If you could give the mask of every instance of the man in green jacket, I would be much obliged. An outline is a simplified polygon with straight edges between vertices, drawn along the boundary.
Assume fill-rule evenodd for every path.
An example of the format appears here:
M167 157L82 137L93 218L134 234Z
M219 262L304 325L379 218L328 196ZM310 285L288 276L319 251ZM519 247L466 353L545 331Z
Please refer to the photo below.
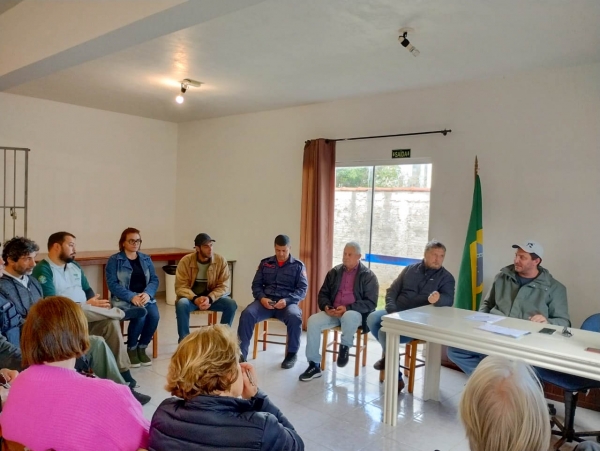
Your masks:
M540 266L543 258L543 247L535 241L529 240L521 244L516 244L512 246L516 251L513 265L502 268L500 272L495 278L493 285L487 296L482 302L479 310L486 313L528 320L543 324L551 324L570 327L566 290L565 286L552 277L548 270ZM448 348L448 357L468 375L472 373L485 355L478 353L455 348Z

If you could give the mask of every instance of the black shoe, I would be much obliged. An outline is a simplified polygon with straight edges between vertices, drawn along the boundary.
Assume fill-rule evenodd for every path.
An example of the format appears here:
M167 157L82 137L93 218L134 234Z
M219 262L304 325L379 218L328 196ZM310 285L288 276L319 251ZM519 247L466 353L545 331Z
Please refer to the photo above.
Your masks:
M374 369L379 370L385 370L385 357L384 357L379 360L373 365Z
M130 371L128 370L127 370L120 373L123 378L127 384L128 384L131 389L138 387L137 382L131 375Z
M349 347L344 345L340 345L338 357L337 362L337 367L342 368L346 366L349 360Z
M399 395L404 388L405 388L405 384L403 379L401 376L398 381L398 393Z
M322 376L322 373L320 368L320 364L315 363L313 362L309 362L309 366L306 371L299 376L299 380L302 381L309 381L313 379L318 378Z
M293 353L289 352L286 355L286 356L281 365L281 368L286 369L291 369L295 364L297 360L297 353Z
M151 397L135 391L136 390L131 389L131 391L136 400L142 405L144 405L148 403L151 399Z

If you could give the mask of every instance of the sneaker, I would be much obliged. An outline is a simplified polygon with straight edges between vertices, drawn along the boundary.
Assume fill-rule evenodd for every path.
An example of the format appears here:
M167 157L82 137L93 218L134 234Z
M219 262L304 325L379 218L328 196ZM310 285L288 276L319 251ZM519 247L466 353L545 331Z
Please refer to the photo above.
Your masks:
M286 369L291 369L295 364L297 360L297 353L293 353L287 352L286 356L281 365L281 368Z
M148 356L146 353L146 348L138 347L137 350L137 355L139 362L142 366L150 366L152 365L152 361Z
M131 363L130 367L135 368L141 367L140 366L140 361L138 357L138 355L137 348L133 349L127 349L127 353Z
M342 368L346 366L349 360L349 347L344 345L340 345L337 362L337 367Z
M405 383L402 377L400 377L398 381L398 394L402 393L401 392L405 387Z
M374 369L379 370L385 370L385 357L384 357L379 360L373 365Z
M148 403L151 399L151 397L135 391L136 390L131 389L131 391L136 400L142 405L144 405Z
M302 381L309 381L313 379L318 378L322 376L322 372L320 368L320 364L315 363L313 362L309 362L309 366L306 371L299 376L299 380Z

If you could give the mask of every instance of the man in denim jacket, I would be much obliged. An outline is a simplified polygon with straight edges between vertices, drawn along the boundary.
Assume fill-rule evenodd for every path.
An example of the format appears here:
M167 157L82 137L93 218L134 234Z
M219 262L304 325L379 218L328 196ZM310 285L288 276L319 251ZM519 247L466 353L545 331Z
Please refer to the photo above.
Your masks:
M288 351L281 365L284 369L291 369L297 360L297 353L299 349L302 323L302 313L298 304L306 295L308 284L306 270L304 264L290 255L290 238L285 235L279 235L274 239L275 255L261 260L252 283L252 292L255 300L242 312L239 323L238 332L242 357L247 357L249 343L256 323L275 317L286 324L288 337Z

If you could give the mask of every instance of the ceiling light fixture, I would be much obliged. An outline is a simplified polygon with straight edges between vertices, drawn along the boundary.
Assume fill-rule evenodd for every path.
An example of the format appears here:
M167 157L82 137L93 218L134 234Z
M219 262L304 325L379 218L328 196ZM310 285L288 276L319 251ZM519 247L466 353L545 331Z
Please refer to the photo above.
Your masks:
M203 83L198 81L189 79L185 78L187 79L182 80L181 85L181 94L177 96L175 100L178 104L182 104L184 102L184 98L183 96L189 87L200 87Z
M415 46L411 44L407 37L409 32L413 33L415 29L408 27L404 27L399 30L400 35L398 39L403 47L404 47L415 57L419 56L420 52Z

